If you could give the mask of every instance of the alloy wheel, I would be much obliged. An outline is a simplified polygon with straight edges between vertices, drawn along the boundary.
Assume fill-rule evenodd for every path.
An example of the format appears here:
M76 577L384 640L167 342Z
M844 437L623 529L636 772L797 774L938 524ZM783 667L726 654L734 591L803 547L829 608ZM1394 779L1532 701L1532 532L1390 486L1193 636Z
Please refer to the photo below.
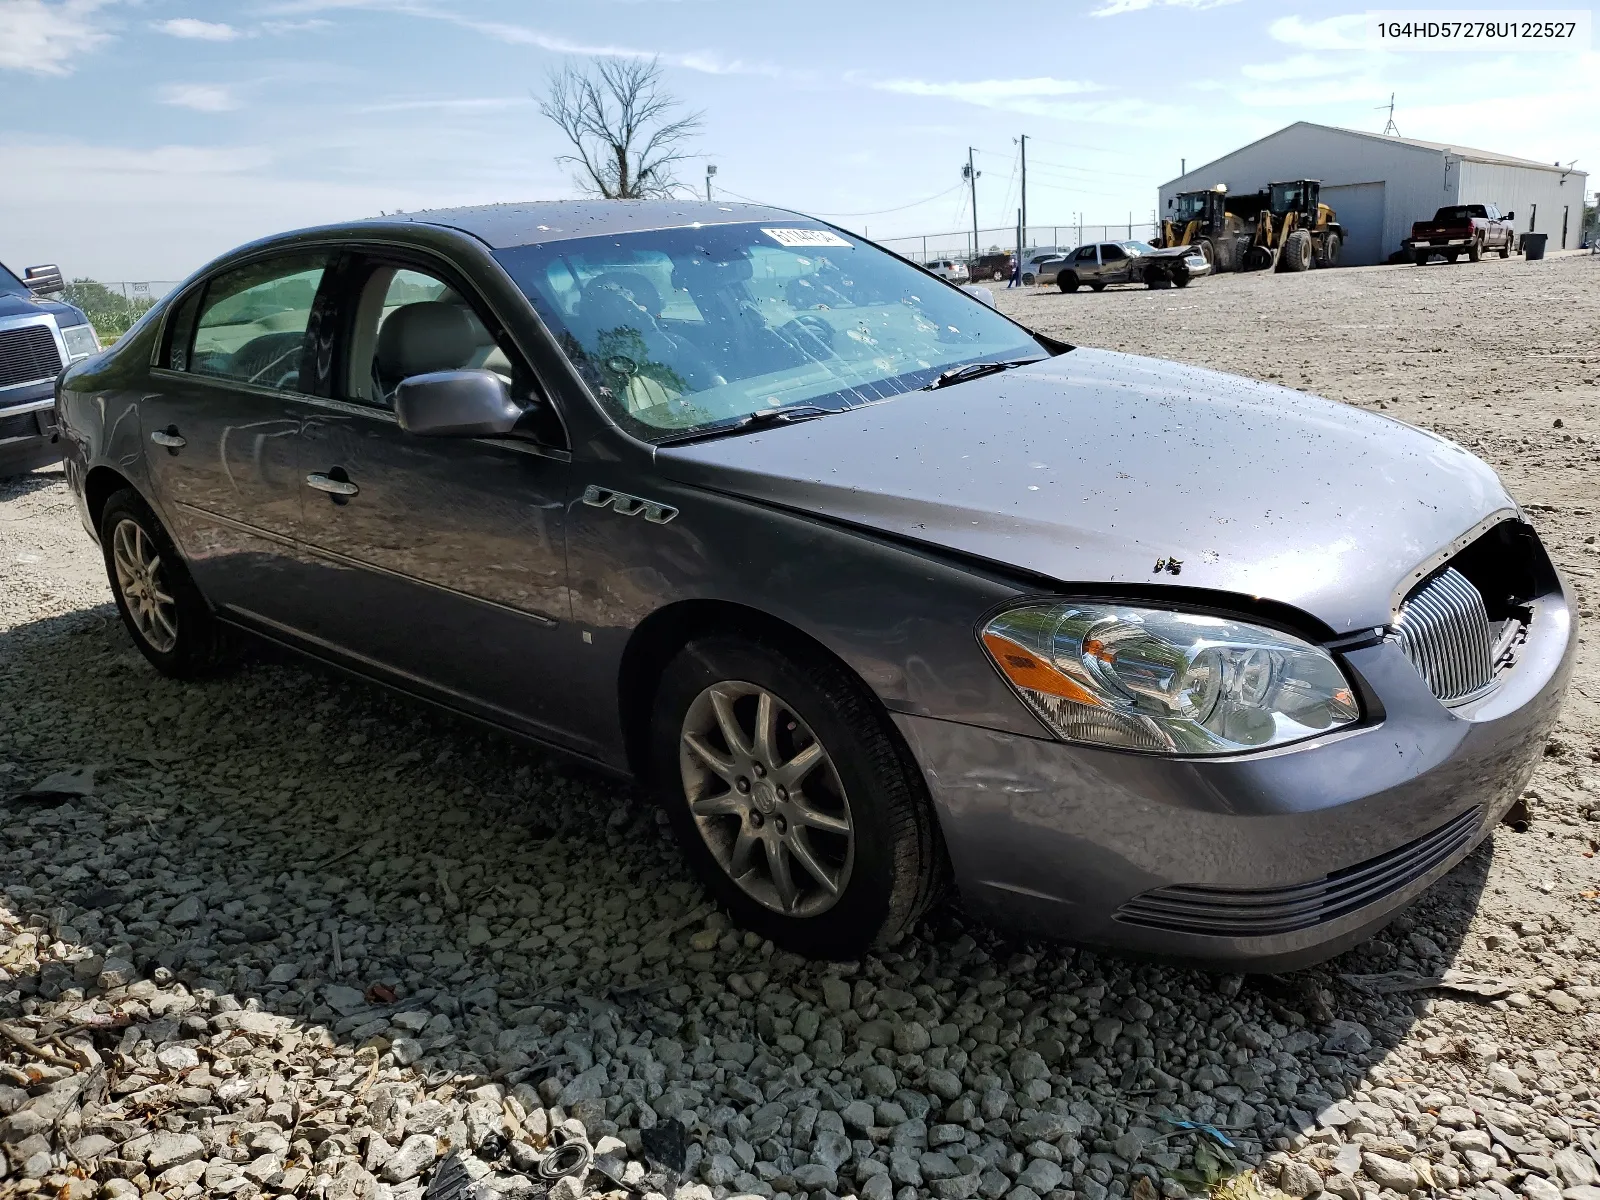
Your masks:
M850 804L831 756L803 719L783 699L756 684L726 680L704 689L687 709L680 736L680 767L686 802L697 829L718 865L747 895L770 910L793 917L812 917L833 907L848 885L854 860L855 840Z
M136 629L151 648L161 653L170 653L178 641L177 606L166 585L160 556L152 539L136 521L124 518L116 526L113 533L112 558L119 588Z

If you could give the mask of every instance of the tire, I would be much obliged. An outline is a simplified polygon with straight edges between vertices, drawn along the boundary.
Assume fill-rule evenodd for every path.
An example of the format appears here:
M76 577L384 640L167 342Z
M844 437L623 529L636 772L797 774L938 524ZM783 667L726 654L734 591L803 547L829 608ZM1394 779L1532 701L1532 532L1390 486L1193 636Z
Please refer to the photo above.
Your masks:
M1034 273L1030 272L1022 274L1022 282L1024 285L1031 286L1035 284L1036 280Z
M1480 262L1482 258L1483 246L1481 240L1475 240L1466 251L1469 261L1475 263Z
M109 581L118 610L134 642L146 659L162 673L181 680L211 676L233 660L234 642L217 619L187 570L185 563L158 518L138 493L130 488L115 492L105 503L100 522L100 537Z
M1214 245L1210 239L1201 239L1198 243L1198 247L1202 255L1211 267L1213 271L1216 270L1216 255Z
M1414 256L1415 264L1420 267L1426 265L1432 256L1430 252L1424 251L1415 251Z
M1174 267L1170 276L1170 281L1173 287L1181 289L1187 287L1191 281L1192 276L1188 268L1180 262Z
M1447 251L1445 255L1447 262L1453 264L1457 262L1459 258L1459 251Z
M1103 292L1106 288L1108 284L1101 282L1090 283L1091 290L1097 293Z
M1339 234L1335 232L1328 232L1317 251L1316 264L1319 268L1337 267L1342 253L1342 240Z
M1057 284L1060 291L1064 293L1076 292L1079 288L1080 282L1074 273L1064 272L1057 276Z
M1309 269L1312 259L1312 239L1309 230L1298 229L1293 231L1285 241L1279 259L1279 270L1287 272L1302 272Z
M1498 251L1499 257L1503 260L1510 258L1511 246L1509 238L1500 246Z
M1244 269L1250 271L1272 269L1276 262L1276 256L1271 248L1259 245L1252 245L1246 254L1244 262Z
M840 666L813 654L798 658L764 637L719 633L691 642L667 665L655 695L650 745L650 775L690 865L740 925L807 957L852 959L906 935L936 896L945 876L942 844L920 770L882 709L861 683ZM817 745L822 755L786 794L780 782L782 766ZM755 731L764 694L770 700L770 769L763 771ZM796 844L837 886L832 892L785 847ZM791 885L787 899L767 850L775 844ZM746 870L736 878L740 841L746 839ZM725 733L724 711L732 716L738 747ZM691 811L691 794L708 805L699 816ZM831 830L821 822L842 823L846 832Z

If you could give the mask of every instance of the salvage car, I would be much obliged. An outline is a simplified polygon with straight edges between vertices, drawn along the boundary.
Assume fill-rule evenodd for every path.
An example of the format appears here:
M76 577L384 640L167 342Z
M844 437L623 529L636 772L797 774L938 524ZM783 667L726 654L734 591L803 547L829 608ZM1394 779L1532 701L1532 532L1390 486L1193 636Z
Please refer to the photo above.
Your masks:
M1168 283L1177 288L1186 287L1193 278L1211 273L1212 266L1197 247L1186 246L1161 249L1137 240L1084 245L1078 248L1066 262L1050 264L1055 273L1055 282L1061 292L1074 292L1084 285L1099 293L1111 284L1140 283L1152 288Z
M84 312L58 298L65 285L59 270L53 266L29 267L20 278L0 262L0 478L31 471L61 460L56 431L54 390L56 378L64 366L98 352L98 339Z
M113 349L66 372L58 401L69 483L135 646L159 671L189 679L220 668L242 632L293 648L635 780L659 797L691 866L743 926L803 954L850 957L905 934L950 881L978 916L1074 942L1270 970L1321 959L1366 936L1472 851L1520 795L1555 720L1576 647L1572 601L1536 533L1488 465L1441 437L1285 387L1049 339L848 232L776 207L675 201L517 204L426 212L271 236L218 258L164 298Z

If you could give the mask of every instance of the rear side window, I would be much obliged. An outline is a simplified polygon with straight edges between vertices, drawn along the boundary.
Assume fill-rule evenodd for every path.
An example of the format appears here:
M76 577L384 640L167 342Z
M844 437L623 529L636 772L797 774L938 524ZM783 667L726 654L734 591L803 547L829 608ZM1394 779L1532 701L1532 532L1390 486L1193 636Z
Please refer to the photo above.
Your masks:
M282 391L300 391L307 330L313 306L328 261L325 254L288 256L252 264L219 274L208 283L199 302L191 337L180 343L175 336L183 331L185 311L179 310L170 357L171 364L176 369Z
M1080 262L1095 262L1096 252L1095 246L1087 246L1082 248L1077 252L1076 259Z

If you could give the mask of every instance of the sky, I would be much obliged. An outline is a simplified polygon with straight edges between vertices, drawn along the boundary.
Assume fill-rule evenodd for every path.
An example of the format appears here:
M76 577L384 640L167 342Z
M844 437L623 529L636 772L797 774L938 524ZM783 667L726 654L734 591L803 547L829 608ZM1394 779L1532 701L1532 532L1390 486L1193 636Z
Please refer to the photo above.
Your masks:
M704 120L678 173L687 190L703 192L706 164L716 165L716 196L762 200L822 216L876 239L968 229L972 215L960 170L974 146L979 224L1009 226L1018 204L1017 137L1027 134L1029 225L1149 221L1159 183L1299 119L1382 132L1391 93L1402 134L1578 166L1600 180L1600 57L1592 49L1563 53L1393 53L1366 43L1364 8L1334 0L1016 0L782 4L736 0L0 0L0 259L14 266L56 261L70 278L178 280L237 243L288 228L397 210L578 195L560 134L537 107L553 70L600 56L658 58L669 89Z

